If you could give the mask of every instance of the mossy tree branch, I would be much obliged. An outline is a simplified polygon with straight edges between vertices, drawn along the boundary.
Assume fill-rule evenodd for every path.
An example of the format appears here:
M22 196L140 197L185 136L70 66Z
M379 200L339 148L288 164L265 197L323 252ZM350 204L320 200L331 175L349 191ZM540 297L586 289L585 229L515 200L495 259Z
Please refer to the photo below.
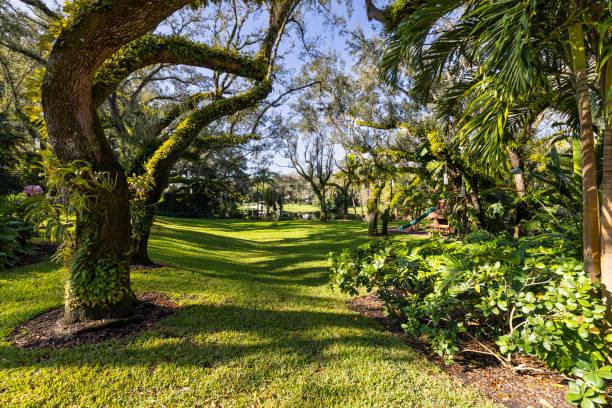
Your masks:
M94 79L93 85L94 105L98 106L116 89L118 85L132 73L140 69L151 65L164 63L189 65L206 68L260 81L264 79L267 73L268 64L265 59L255 59L242 55L237 52L216 47L212 47L180 37L169 37L150 35L145 35L130 43L122 48L110 58L106 60L98 70Z
M406 18L415 11L423 2L419 0L397 0L383 9L379 9L374 5L372 0L365 0L366 12L369 21L375 20L385 25L385 30L390 31L396 28Z
M157 124L154 129L155 134L158 135L172 123L182 115L196 109L199 103L213 98L215 92L206 92L204 93L198 93L193 95L184 102L176 105L166 113L162 119Z
M261 139L261 136L254 134L237 135L229 134L228 135L218 136L212 136L200 137L195 140L192 145L194 149L201 152L214 149L218 149L241 145L253 140L257 140Z
M42 0L18 0L23 3L36 9L43 13L46 16L53 19L59 20L62 17L54 11L49 8Z
M242 75L257 80L263 80L248 92L225 99L218 99L203 107L190 112L156 151L145 166L147 172L155 182L154 187L145 195L144 206L146 214L140 220L136 220L137 228L141 232L133 244L135 251L135 259L139 262L148 262L147 246L150 229L154 216L154 210L169 182L169 175L176 162L182 157L201 131L209 124L216 120L254 106L269 95L272 89L271 79L276 51L283 33L288 18L300 2L299 0L285 0L271 3L268 28L261 44L257 57L253 60L246 60L254 63L249 68L243 67ZM216 72L232 72L227 69L227 65L222 64ZM216 97L220 97L225 89L218 89L214 92ZM266 68L262 71L263 64Z
M394 121L386 123L381 123L361 120L355 119L355 124L359 126L369 127L372 128L384 130L392 130L396 129L401 128L408 130L412 130L415 128L406 123L400 122L396 122Z
M210 103L199 109L192 112L185 118L181 122L172 134L155 153L147 163L146 168L156 181L164 179L164 174L168 173L170 169L194 140L204 127L218 119L253 106L259 101L265 98L271 91L272 87L270 81L263 81L250 91L239 95L228 98L220 99Z

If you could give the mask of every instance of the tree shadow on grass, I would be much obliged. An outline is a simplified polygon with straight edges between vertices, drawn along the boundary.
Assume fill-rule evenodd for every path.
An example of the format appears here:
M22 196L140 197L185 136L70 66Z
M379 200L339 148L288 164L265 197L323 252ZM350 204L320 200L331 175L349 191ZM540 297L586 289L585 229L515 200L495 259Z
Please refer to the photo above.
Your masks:
M197 285L205 285L211 280L216 282L231 281L241 283L230 288L235 289L257 283L253 306L217 305L198 303L185 306L180 314L158 324L155 330L138 334L126 344L110 342L57 351L46 350L30 351L15 348L5 343L0 345L0 368L65 365L76 366L104 364L124 366L141 365L155 365L166 362L179 365L209 367L242 357L281 351L283 356L296 356L297 360L323 362L336 358L345 351L330 353L325 351L337 344L347 346L343 350L364 347L369 350L382 346L389 348L402 347L401 342L389 335L373 329L377 323L350 313L324 312L308 310L272 310L266 308L266 297L273 298L275 307L289 308L293 306L323 309L331 305L328 298L296 294L295 285L312 287L327 284L329 271L323 266L317 266L330 251L336 251L365 242L363 225L356 224L341 228L329 224L300 233L297 237L283 236L291 226L303 228L305 222L290 222L283 224L278 239L258 241L257 234L252 239L215 234L214 230L276 230L278 225L238 220L213 220L209 223L201 220L174 220L170 222L160 219L152 243L153 259L170 262L174 267L144 272L143 283L171 294L199 292ZM368 336L361 336L357 330L368 330ZM200 303L204 297L194 300Z
M155 366L165 363L188 367L210 367L258 354L279 354L296 364L325 363L342 358L358 349L365 353L383 348L391 354L400 354L404 360L414 360L416 355L390 352L395 349L406 350L401 341L376 327L377 322L349 313L257 309L234 305L197 304L186 306L179 314L158 323L153 330L136 335L125 344L113 341L61 350L26 350L0 343L0 369L27 367L82 366L95 365L128 366ZM332 347L339 344L343 346L340 350Z
M169 218L161 217L156 217L156 225L166 226L171 225L174 227L178 226L213 229L225 232L231 232L235 233L257 231L265 231L282 229L307 228L331 231L337 231L340 226L343 230L357 232L366 230L366 226L363 222L349 221L331 221L323 223L316 221L297 220L277 221L254 220L234 219L218 219L214 218L202 219L173 218L171 223Z
M212 278L277 285L322 286L328 281L328 271L324 268L308 267L309 263L322 261L330 251L338 251L346 247L353 247L365 241L363 236L344 233L332 235L328 232L314 231L305 237L284 237L277 240L260 242L231 236L217 235L211 232L183 230L169 230L159 234L151 244L151 249L154 259L166 261L196 274Z

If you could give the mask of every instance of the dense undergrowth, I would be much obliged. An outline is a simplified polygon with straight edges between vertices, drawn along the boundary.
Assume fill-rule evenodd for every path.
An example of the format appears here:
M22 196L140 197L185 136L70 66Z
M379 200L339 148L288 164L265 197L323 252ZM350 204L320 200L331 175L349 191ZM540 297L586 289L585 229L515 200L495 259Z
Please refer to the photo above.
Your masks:
M400 242L391 240L380 240L365 244L356 249L329 254L333 285L356 297L361 289L377 290L384 301L389 315L399 319L408 336L424 336L436 352L451 363L455 354L467 351L466 343L479 345L477 352L493 356L508 369L527 371L536 369L514 362L518 353L535 356L548 367L572 377L568 401L587 408L605 404L606 380L612 379L612 371L608 364L612 342L609 325L604 317L605 306L596 294L600 284L590 282L579 258L580 245L550 234L518 239L495 238L483 231L477 231L460 240L434 238L423 241Z
M21 194L0 197L0 269L13 268L22 256L34 253L37 249L31 245L30 240L35 236L35 229L33 223L27 221L25 215L27 211L25 197Z

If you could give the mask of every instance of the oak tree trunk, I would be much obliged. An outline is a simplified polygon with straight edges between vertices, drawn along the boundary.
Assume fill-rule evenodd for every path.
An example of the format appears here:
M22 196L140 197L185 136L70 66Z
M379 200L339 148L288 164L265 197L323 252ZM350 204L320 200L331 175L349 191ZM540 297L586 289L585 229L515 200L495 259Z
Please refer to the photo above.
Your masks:
M368 235L372 236L376 236L378 233L378 225L379 208L380 196L384 187L384 184L377 184L373 189L368 200L367 205L368 234Z
M48 69L43 86L43 104L50 143L61 161L86 160L99 178L107 180L103 188L97 187L85 192L89 197L87 204L76 219L75 246L70 267L70 275L66 288L64 323L68 324L105 318L116 318L129 316L133 310L134 298L130 285L129 261L130 243L130 216L128 187L123 171L108 143L93 108L85 108L90 106L89 93L74 84L80 77L67 79L62 74Z
M146 199L144 208L138 209L136 213L132 211L132 230L133 234L132 243L132 251L133 255L132 260L132 264L145 265L150 265L152 262L148 254L148 246L151 230L154 220L156 208L159 201L159 199L153 202L154 198L147 200Z
M144 0L117 0L101 6L82 5L80 10L61 30L50 52L41 88L41 101L50 144L59 160L66 162L78 160L86 161L99 179L108 181L101 187L89 187L87 206L76 216L76 241L70 267L70 275L67 285L64 322L71 323L103 318L123 317L132 314L134 297L130 287L129 254L131 246L129 196L125 175L108 142L100 125L92 98L93 80L102 63L124 45L154 29L159 23L175 11L188 4L189 0L166 0L163 5Z
M381 235L386 236L388 235L388 225L390 217L390 207L387 207L384 211L381 216L382 225L381 226Z
M318 198L319 198L320 204L320 221L324 222L327 221L327 213L326 209L325 196L324 192L318 192L316 193Z

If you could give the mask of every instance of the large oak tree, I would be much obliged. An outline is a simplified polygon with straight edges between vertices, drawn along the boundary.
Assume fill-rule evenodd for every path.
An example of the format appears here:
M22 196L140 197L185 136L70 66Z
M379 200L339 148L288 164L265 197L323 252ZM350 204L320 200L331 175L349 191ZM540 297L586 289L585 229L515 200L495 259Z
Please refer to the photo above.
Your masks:
M76 219L76 244L70 266L70 277L67 287L64 322L68 323L103 318L116 318L131 315L135 299L130 287L129 269L131 240L129 193L125 174L105 135L98 116L98 108L121 82L136 70L155 64L184 64L213 69L252 79L255 83L250 91L228 98L220 98L193 111L184 119L148 162L147 169L161 180L160 187L167 183L167 175L173 164L208 122L253 105L271 92L271 61L276 42L297 2L290 0L272 2L267 33L256 56L248 56L178 37L167 37L150 34L162 21L186 5L205 5L207 1L171 0L160 3L138 0L111 0L103 2L82 2L71 4L68 16L54 27L59 28L48 57L42 87L42 105L49 141L58 159L65 163L80 160L88 163L95 177L106 181L102 187L87 191L87 203Z

